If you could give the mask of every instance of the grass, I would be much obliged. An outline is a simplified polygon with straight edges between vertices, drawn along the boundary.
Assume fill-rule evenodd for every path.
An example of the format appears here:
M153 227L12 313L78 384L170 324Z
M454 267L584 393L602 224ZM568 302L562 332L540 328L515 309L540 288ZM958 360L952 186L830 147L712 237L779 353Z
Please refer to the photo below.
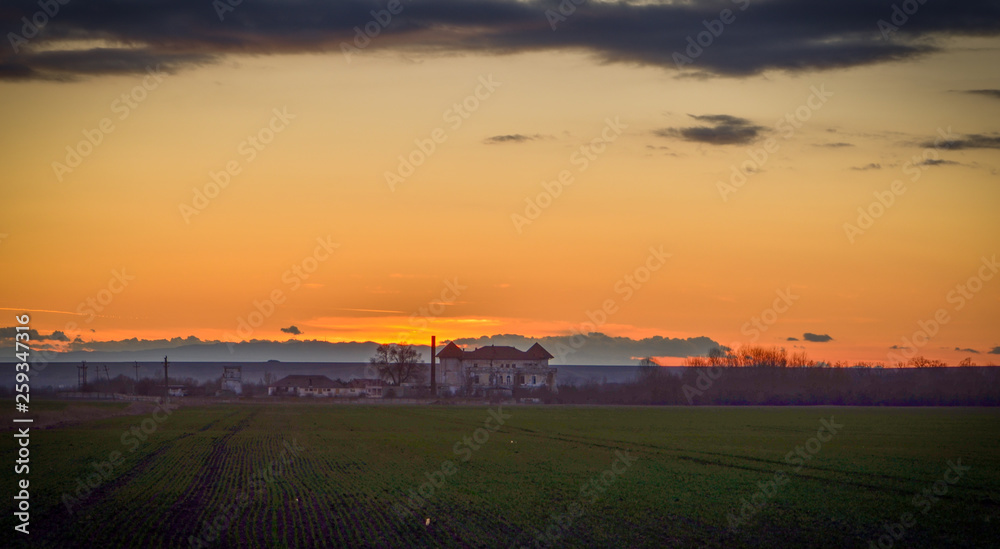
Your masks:
M1000 537L1000 410L965 408L712 408L506 407L504 424L497 432L481 431L490 414L487 407L428 407L237 404L176 409L159 424L149 415L119 416L31 433L32 547L104 546L389 547L534 547L542 531L552 536L536 546L615 547L868 547L906 512L915 516L894 547L986 547ZM72 493L114 451L123 455L94 489L85 488L68 513L61 496ZM955 480L935 502L914 505L914 498L943 479L950 462L972 467ZM798 471L786 456L807 445L815 451ZM434 489L415 512L400 512L419 490ZM155 429L142 441L128 430L144 422ZM840 428L809 443L830 417ZM5 464L14 461L14 446L8 442L0 451ZM744 502L765 502L761 508L740 514ZM11 532L13 516L5 515L3 527ZM13 542L28 547L25 537L17 534ZM770 486L775 477L788 481Z

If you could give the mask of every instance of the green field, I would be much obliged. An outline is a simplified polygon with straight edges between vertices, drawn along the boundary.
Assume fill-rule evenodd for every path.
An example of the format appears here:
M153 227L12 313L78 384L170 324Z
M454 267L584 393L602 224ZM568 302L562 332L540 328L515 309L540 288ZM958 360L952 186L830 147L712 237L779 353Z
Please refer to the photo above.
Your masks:
M995 409L598 407L504 406L500 427L487 407L361 406L306 404L238 404L179 408L170 414L121 416L31 432L31 536L15 533L12 514L4 513L5 545L39 547L366 547L867 547L882 534L885 547L1000 547L1000 410ZM9 432L0 452L5 463L14 463L15 451ZM833 432L817 430L833 417ZM123 456L112 464L112 451ZM13 480L3 486L13 494Z

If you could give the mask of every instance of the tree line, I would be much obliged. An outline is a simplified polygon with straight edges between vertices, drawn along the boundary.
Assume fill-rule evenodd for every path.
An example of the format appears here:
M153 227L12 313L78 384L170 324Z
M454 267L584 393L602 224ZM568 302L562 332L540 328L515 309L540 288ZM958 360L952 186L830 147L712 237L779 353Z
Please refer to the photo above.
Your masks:
M636 378L630 382L613 384L590 382L577 386L560 386L559 392L548 397L549 402L580 404L690 405L832 405L941 406L1000 406L1000 368L977 366L969 359L954 367L947 367L944 363L918 356L911 358L903 367L889 368L879 362L833 363L811 361L804 353L788 353L784 348L753 346L734 349L715 348L705 357L689 357L679 374L661 367L651 358L642 359Z

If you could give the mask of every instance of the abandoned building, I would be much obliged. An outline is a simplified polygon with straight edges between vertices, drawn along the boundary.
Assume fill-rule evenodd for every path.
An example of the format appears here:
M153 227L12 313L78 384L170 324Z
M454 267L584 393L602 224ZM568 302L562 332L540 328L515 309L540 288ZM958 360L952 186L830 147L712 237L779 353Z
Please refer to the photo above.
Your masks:
M440 391L452 393L484 394L497 393L508 396L517 388L540 388L545 387L552 391L556 391L557 368L549 367L549 360L555 358L539 344L535 343L526 352L510 346L484 346L471 351L463 350L453 342L449 342L436 356L440 361L440 366L435 370L436 384Z

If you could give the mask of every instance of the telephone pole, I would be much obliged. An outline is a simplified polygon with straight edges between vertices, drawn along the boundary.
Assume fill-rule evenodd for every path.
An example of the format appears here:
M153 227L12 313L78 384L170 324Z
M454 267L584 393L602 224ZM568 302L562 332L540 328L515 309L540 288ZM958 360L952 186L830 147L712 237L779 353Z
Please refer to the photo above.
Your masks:
M78 368L78 381L79 391L84 392L86 388L87 380L87 366L86 361L82 361L81 365Z
M165 387L164 400L166 401L169 396L169 387L168 368L169 366L167 356L164 356L164 377Z

